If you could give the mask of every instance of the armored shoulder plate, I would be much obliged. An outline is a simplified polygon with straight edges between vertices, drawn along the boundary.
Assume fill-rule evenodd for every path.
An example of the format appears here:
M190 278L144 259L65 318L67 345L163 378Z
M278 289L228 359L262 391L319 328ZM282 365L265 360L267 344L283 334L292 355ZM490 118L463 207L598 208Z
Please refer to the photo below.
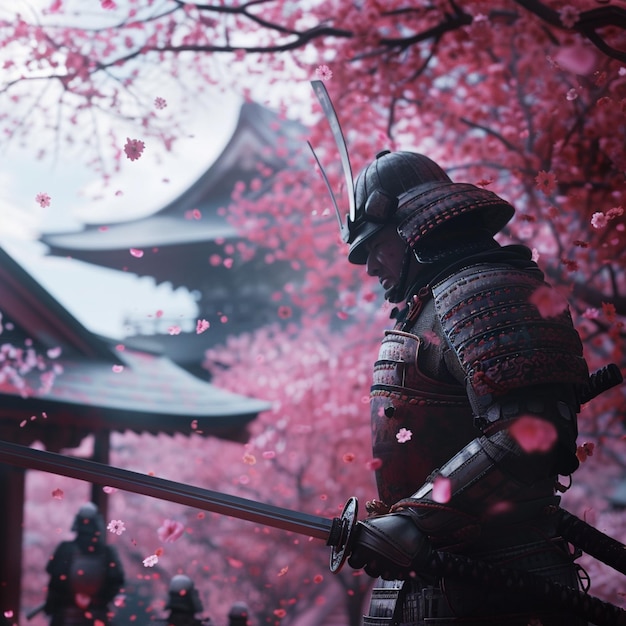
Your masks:
M535 290L547 284L534 273L521 270L502 264L482 264L466 268L433 287L436 310L440 318L445 335L458 356L472 388L479 397L488 394L496 396L527 386L551 383L584 384L588 378L587 366L582 354L582 345L567 309L552 317L543 317L530 300Z

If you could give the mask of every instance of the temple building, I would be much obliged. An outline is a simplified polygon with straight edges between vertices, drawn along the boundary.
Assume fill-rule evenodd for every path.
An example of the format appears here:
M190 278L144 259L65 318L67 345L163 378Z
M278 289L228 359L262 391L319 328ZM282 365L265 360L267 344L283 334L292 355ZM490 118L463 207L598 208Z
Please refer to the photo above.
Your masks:
M166 329L176 320L136 318L128 317L126 344L142 346L155 343L174 361L200 377L208 375L200 366L207 348L223 341L226 336L252 330L271 322L280 322L270 295L284 286L296 274L289 264L277 262L267 265L262 252L231 266L220 262L224 257L224 246L242 241L237 229L227 220L226 211L236 185L243 185L258 198L272 185L272 173L283 171L306 158L308 150L303 127L258 104L244 102L232 135L222 152L204 174L178 197L150 216L118 223L88 225L78 232L56 233L42 236L41 241L48 246L50 255L70 258L113 269L153 277L157 284L168 282L174 289L185 287L197 297L198 318L208 320L212 330L199 336L192 332L169 335ZM128 253L131 248L143 250L142 258L134 258ZM254 180L262 184L250 191L250 183Z
M260 412L269 408L268 403L221 390L187 372L162 353L134 349L91 333L4 251L0 250L0 438L9 442L68 453L90 435L93 439L93 460L108 464L111 432L131 432L152 434L210 436L239 441L247 440L246 428ZM0 457L0 498L4 513L0 518L0 610L10 612L18 624L23 539L25 470L2 463ZM106 518L107 494L94 484L91 497Z

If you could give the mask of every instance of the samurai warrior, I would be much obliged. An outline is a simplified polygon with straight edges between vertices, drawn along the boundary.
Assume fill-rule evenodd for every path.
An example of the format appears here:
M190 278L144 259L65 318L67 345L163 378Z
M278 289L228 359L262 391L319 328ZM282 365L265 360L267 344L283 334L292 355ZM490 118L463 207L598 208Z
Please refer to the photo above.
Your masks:
M203 606L194 583L191 578L185 575L175 575L170 582L168 593L169 597L168 602L165 608L170 610L168 618L164 620L168 626L199 626L208 625L211 623L210 619L204 619L196 618L195 615L203 611Z
M123 568L115 548L105 543L105 527L103 518L95 504L87 503L78 510L71 529L77 534L73 541L63 541L56 549L47 566L46 570L50 577L44 611L51 616L50 626L92 626L96 623L106 625L110 623L108 616L108 606L123 586L124 582Z
M249 622L249 609L246 603L240 601L234 603L231 607L228 614L229 621L227 626L248 626Z
M348 260L379 280L388 301L400 305L393 310L394 328L386 331L374 369L370 400L374 457L382 461L376 475L379 499L366 504L370 516L359 524L349 564L379 578L364 625L493 624L514 626L587 624L576 615L566 615L551 606L536 606L520 590L504 593L467 581L430 576L424 567L434 550L444 550L503 567L525 570L571 588L580 589L576 556L557 531L553 513L559 502L556 489L559 475L569 475L577 468L576 445L580 390L588 380L588 369L566 303L558 313L545 318L535 304L535 295L551 291L528 248L520 245L500 246L494 237L514 215L514 207L492 192L469 184L453 182L438 164L419 153L384 151L360 173L355 184L354 210L347 223ZM412 437L400 446L396 436L404 428Z

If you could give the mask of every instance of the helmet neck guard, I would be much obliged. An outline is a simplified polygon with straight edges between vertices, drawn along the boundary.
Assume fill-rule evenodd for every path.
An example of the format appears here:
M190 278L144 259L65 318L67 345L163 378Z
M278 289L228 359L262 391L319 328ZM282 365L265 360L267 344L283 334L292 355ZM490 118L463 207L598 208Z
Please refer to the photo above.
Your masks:
M432 263L460 253L458 246L468 248L467 253L484 248L485 238L490 239L505 226L515 213L510 204L492 192L467 183L454 183L436 163L422 155L409 152L382 152L357 177L355 194L356 208L354 220L348 219L349 262L365 265L367 254L364 243L388 224L395 225L399 234L413 252L420 263ZM475 233L480 241L474 244L469 240ZM463 237L454 237L453 232L464 232Z

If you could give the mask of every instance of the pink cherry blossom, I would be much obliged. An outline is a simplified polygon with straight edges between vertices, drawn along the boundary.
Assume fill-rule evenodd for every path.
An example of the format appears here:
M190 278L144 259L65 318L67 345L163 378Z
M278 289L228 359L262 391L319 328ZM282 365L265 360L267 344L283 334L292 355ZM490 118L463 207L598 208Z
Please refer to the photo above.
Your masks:
M378 458L374 458L366 462L366 469L370 471L375 471L381 468L383 464L382 459Z
M572 45L565 45L559 48L554 59L560 68L572 73L585 76L590 75L598 65L598 57L593 47L579 43L575 43Z
M605 228L608 222L607 216L602 212L594 212L591 218L591 224L593 228L599 230Z
M118 491L118 489L114 487L108 486L103 486L102 488L103 492L108 494L112 494Z
M610 302L602 302L601 304L602 308L602 312L609 322L615 321L616 313L617 313L616 308L614 304Z
M199 319L198 321L197 319L196 330L196 334L200 334L204 332L210 327L210 323L205 319Z
M111 520L106 527L108 531L119 536L126 530L124 522L121 520Z
M256 464L256 457L252 454L250 452L246 452L243 456L243 462L248 465L252 465Z
M624 214L624 210L622 206L618 206L612 208L607 211L606 216L608 220L611 220L621 216Z
M396 438L399 443L405 443L411 440L412 436L412 431L403 427L404 428L400 428L400 429L396 435Z
M161 110L165 108L166 108L167 104L166 100L164 98L160 97L156 97L154 101L155 108Z
M331 79L333 75L333 73L327 65L324 64L317 67L315 72L317 77L324 81L327 81Z
M587 458L593 456L595 445L593 442L586 442L581 445L577 446L576 456L580 462L584 462Z
M38 193L35 198L36 202L43 208L49 207L51 202L51 197L46 193L41 192L43 193Z
M52 359L56 359L60 356L62 352L62 348L58 346L47 350L46 354L47 354L48 358Z
M122 365L117 364L112 366L112 371L115 373L120 373L124 370L124 366Z
M63 6L63 0L54 0L48 9L49 13L55 13L58 11L60 11Z
M175 520L165 519L163 523L156 532L161 542L170 543L174 542L177 540L184 534L184 525L180 522Z
M111 10L117 8L117 6L114 0L101 0L101 4L102 8L109 10Z
M130 248L130 252L131 256L138 258L139 258L143 257L144 253L144 251L140 249L132 248Z
M291 317L292 315L292 311L291 307L282 305L278 309L278 316L282 319L287 319Z
M566 5L558 10L559 17L562 23L565 28L573 28L578 21L580 16L579 10L575 7L571 5Z
M124 147L124 151L127 157L132 161L139 159L141 156L145 147L144 142L140 140L127 138L127 142Z
M181 327L177 325L173 325L169 327L167 333L173 336L176 335L179 335L182 331Z
M554 289L544 285L536 289L530 297L530 303L537 307L541 316L545 318L554 317L564 312L568 306L567 301Z
M158 555L154 554L147 557L143 560L143 563L144 567L154 567L158 562Z
M509 429L511 435L525 452L529 453L536 452L547 452L553 447L557 440L558 436L555 426L551 423L543 419L533 416L527 415L516 420Z
M538 189L544 193L544 194L549 195L555 190L557 181L556 176L553 172L547 172L541 169L535 178L535 182Z
M585 319L591 319L589 320L597 319L599 319L598 318L600 314L599 309L591 307L587 307L589 308L586 308L582 315Z
M190 220L199 220L202 218L202 214L200 210L196 208L191 210L185 211L184 218Z

